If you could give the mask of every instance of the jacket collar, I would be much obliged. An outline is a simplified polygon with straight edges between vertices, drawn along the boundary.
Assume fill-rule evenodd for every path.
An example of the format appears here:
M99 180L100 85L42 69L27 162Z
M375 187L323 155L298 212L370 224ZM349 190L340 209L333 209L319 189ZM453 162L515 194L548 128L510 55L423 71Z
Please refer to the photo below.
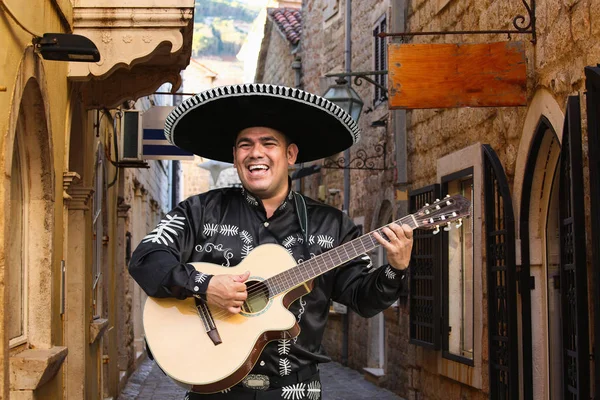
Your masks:
M260 198L242 186L241 192L242 196L249 205L253 208L259 209L265 211L264 206ZM277 211L282 211L287 208L291 208L290 206L293 201L293 191L291 190L292 182L290 177L288 177L288 192L282 203L281 203L277 209Z

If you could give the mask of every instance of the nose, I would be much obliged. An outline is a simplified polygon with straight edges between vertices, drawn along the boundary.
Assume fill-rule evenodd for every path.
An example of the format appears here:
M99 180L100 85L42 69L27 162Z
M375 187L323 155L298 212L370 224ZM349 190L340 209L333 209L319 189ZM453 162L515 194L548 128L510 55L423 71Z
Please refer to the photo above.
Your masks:
M262 157L264 153L261 145L259 144L255 144L252 148L250 152L250 156L253 158L260 158Z

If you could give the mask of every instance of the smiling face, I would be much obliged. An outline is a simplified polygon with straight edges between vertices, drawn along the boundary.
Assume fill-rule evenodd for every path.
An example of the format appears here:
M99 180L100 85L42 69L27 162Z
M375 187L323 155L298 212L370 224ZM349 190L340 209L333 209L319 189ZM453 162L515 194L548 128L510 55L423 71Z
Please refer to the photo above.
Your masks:
M288 190L288 167L294 164L299 150L295 144L288 144L284 135L273 129L265 127L252 127L243 130L238 134L233 151L234 163L243 186L262 200L271 200L282 201Z

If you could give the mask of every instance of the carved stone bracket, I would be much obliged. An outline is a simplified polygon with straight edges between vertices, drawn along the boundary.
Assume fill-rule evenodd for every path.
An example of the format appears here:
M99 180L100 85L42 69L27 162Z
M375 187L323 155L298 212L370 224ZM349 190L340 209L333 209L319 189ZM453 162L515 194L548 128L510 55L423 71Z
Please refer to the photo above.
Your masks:
M94 192L94 189L89 187L74 186L69 188L68 194L71 198L67 200L67 205L70 210L89 210L88 202Z
M117 214L118 218L127 218L131 205L126 203L124 198L119 196L118 201L117 210Z
M98 339L102 337L109 325L108 323L108 319L96 319L91 322L89 327L90 331L90 336L89 343L91 344L95 343Z
M74 33L85 36L94 42L100 51L101 59L98 63L70 63L68 76L71 80L83 82L84 102L88 108L113 107L124 101L153 93L162 83L171 82L177 88L180 83L179 72L188 65L191 52L192 41L194 0L105 0L101 5L95 0L74 0L73 19Z
M66 171L64 172L63 173L63 199L70 199L71 197L67 192L68 189L72 182L76 179L80 179L80 175L79 174L75 172Z
M29 349L10 357L10 389L19 391L34 390L42 386L55 376L67 355L68 351L66 347L55 346L49 349Z

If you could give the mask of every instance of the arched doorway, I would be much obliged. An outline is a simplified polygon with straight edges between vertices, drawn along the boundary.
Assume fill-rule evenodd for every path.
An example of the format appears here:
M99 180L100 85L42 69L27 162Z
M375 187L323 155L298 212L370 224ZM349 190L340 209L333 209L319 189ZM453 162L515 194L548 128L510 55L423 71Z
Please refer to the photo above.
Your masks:
M3 280L7 292L6 301L4 305L5 317L6 346L12 355L20 354L32 348L49 349L53 346L52 319L56 315L53 300L53 260L54 208L55 186L51 140L44 99L39 81L26 71L21 70L22 86L17 87L15 95L16 101L11 112L9 122L9 135L6 141L4 172L10 179L10 185L5 186L9 207L5 210L3 222L6 254Z

